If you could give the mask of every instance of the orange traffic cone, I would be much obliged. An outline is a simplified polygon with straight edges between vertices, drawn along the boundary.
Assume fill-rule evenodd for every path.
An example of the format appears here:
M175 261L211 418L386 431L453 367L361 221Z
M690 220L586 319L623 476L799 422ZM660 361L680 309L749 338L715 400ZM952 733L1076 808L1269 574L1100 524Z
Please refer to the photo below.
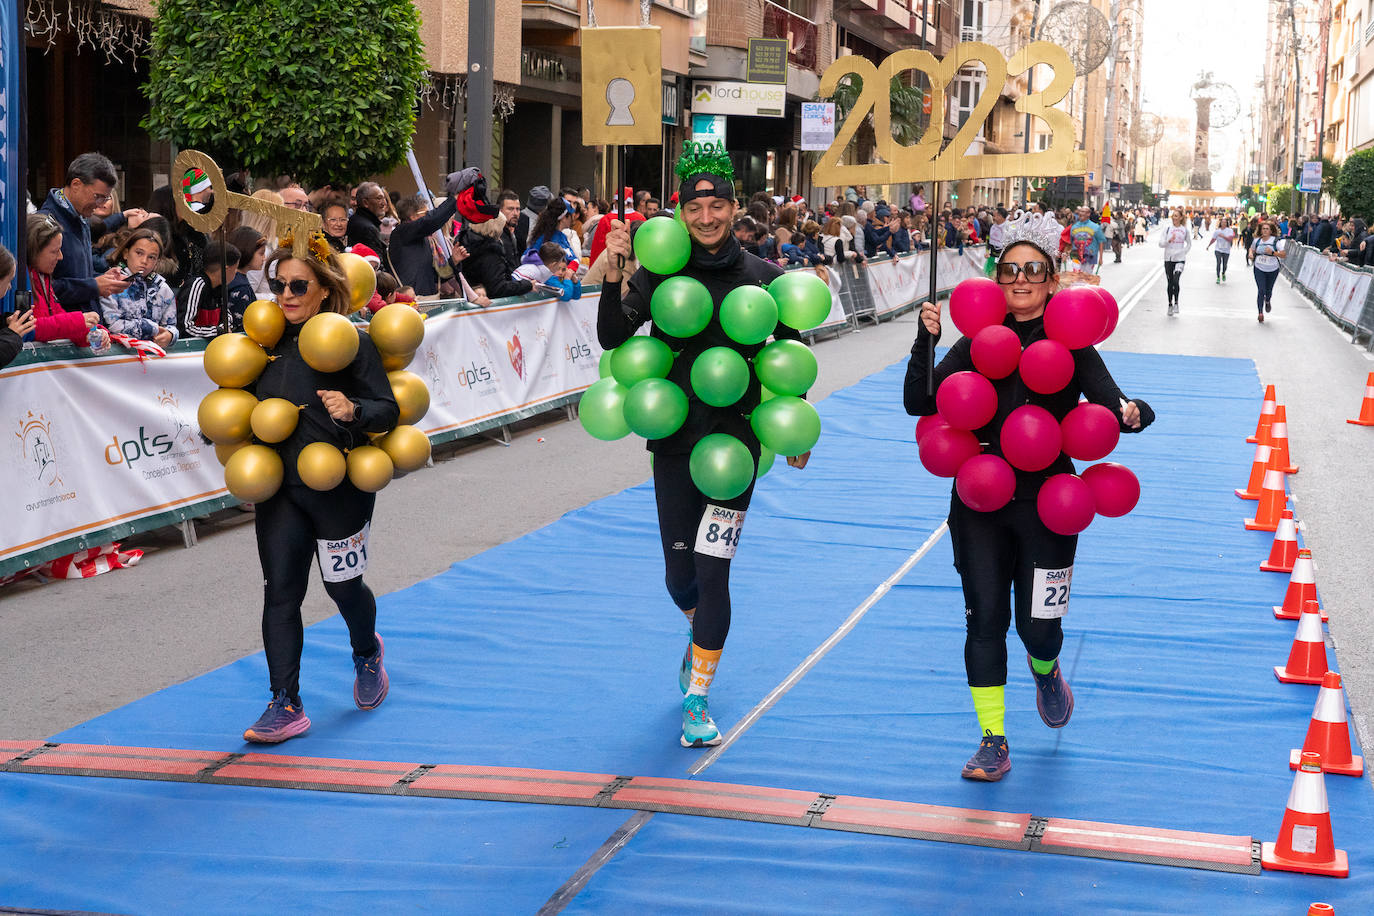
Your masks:
M1299 550L1296 534L1296 524L1293 519L1293 511L1285 508L1282 512L1268 559L1259 564L1259 568L1264 571L1291 573L1299 554Z
M1244 521L1245 530L1255 530L1276 531L1278 526L1282 511L1287 505L1285 473L1271 466L1266 470L1256 515Z
M1359 777L1363 774L1363 757L1352 754L1341 678L1338 673L1329 671L1324 676L1302 750L1295 749L1290 752L1290 769L1298 769L1303 751L1320 753L1324 772Z
M1286 428L1286 408L1282 405L1278 405L1269 431L1269 443L1272 449L1271 456L1271 462L1273 466L1287 474L1298 474L1299 467L1293 464L1289 453L1288 438Z
M1328 669L1320 615L1316 601L1307 601L1299 620L1296 634L1286 665L1273 668L1277 679L1284 683L1321 684Z
M1328 801L1322 771L1320 754L1304 752L1291 789L1277 842L1262 844L1262 867L1269 869L1342 877L1349 876L1347 852L1335 848L1331 827Z
M1250 443L1267 444L1268 440L1268 433L1276 408L1276 394L1274 385L1267 385L1265 392L1262 407L1255 434L1245 440Z
M1349 419L1346 423L1364 426L1374 426L1374 372L1370 372L1367 380L1359 417L1355 419Z
M1270 446L1265 444L1261 444L1256 447L1248 482L1244 490L1238 489L1234 491L1237 497L1247 500L1258 500L1262 492L1262 487L1265 471L1270 467L1272 450Z
M1319 603L1315 585L1314 566L1309 549L1303 548L1298 550L1298 554L1291 571L1290 581L1282 606L1273 606L1274 617L1284 620L1298 620L1307 602ZM1330 617L1326 610L1317 606L1323 623Z

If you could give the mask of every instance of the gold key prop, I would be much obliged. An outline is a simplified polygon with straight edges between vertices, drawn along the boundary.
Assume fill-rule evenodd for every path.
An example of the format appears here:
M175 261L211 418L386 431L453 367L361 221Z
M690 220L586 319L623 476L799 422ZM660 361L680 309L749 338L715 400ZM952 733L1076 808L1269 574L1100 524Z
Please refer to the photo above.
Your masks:
M979 42L958 43L942 61L926 50L905 49L888 56L879 66L856 54L839 58L824 71L818 93L824 99L833 95L840 80L850 74L863 81L857 101L813 170L813 183L822 187L1003 177L1022 175L1053 176L1086 172L1086 151L1076 148L1075 122L1066 112L1052 107L1067 95L1077 74L1065 49L1052 43L1036 40L1006 59L995 46ZM1037 117L1051 128L1050 147L1038 152L964 155L995 105L1005 80L1043 64L1051 67L1055 75L1048 85L1016 100L1016 111ZM890 102L886 90L893 78L912 69L928 76L932 98L929 124L923 136L913 145L900 144L892 137ZM964 65L973 60L985 66L987 89L955 136L942 148L947 88ZM863 121L871 112L880 163L844 165L839 161Z
M318 214L289 208L228 190L221 169L209 156L199 151L189 149L180 151L173 164L173 177L184 175L189 169L198 168L210 179L214 193L212 206L207 210L198 212L190 208L185 196L174 184L173 196L179 217L196 229L208 234L221 227L229 210L234 209L257 213L275 220L280 238L293 238L293 254L301 259L308 254L311 234L322 231L322 220Z

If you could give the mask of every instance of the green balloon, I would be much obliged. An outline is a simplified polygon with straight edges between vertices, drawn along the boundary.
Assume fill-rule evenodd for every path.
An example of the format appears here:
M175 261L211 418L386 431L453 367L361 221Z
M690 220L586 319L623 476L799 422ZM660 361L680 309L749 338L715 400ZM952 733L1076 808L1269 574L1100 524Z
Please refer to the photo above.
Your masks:
M613 378L627 389L648 378L661 378L667 375L674 359L672 351L663 341L652 337L634 336L615 349L610 365Z
M624 406L628 391L611 377L595 382L584 393L579 403L579 419L585 430L595 438L607 441L619 439L629 434L630 428L625 419Z
M685 227L675 219L665 218L647 219L634 234L633 243L634 254L640 265L653 273L667 275L676 273L686 266L691 252L690 237Z
M611 367L611 362L616 348L604 350L599 360L599 376L602 378L610 377L612 372Z
M772 391L765 386L761 386L761 402L767 401L778 396L777 392Z
M736 342L748 345L762 343L775 329L779 319L778 306L767 291L757 286L742 286L733 290L725 296L720 308L720 322L727 335Z
M760 404L754 411L751 418L751 426L762 444L780 455L797 456L810 450L818 441L821 429L820 417L813 406L798 397L780 396Z
M756 476L760 478L766 475L773 465L777 454L765 446L761 446L761 452L758 464L758 470Z
M780 322L798 330L808 330L821 324L830 313L832 304L831 293L828 285L812 272L799 270L785 274L769 283L768 291L777 303Z
M688 398L678 385L666 379L651 378L639 382L630 390L624 401L624 417L631 431L647 439L658 439L672 435L681 427L688 413Z
M716 407L724 407L736 403L743 396L749 385L750 375L748 364L740 354L729 347L720 346L708 349L699 355L691 367L690 378L693 391L703 402Z
M652 319L656 327L673 337L688 338L700 333L709 323L714 310L714 305L709 292L702 283L690 277L674 276L663 281L653 293L650 305Z
M740 495L748 488L754 477L755 466L754 459L747 446L737 438L723 433L715 433L706 436L698 442L692 451L689 460L690 474L698 490L711 499L728 500Z
M754 359L754 369L761 383L770 390L782 395L801 396L815 383L818 371L817 360L811 349L799 341L785 339L774 341L758 353Z

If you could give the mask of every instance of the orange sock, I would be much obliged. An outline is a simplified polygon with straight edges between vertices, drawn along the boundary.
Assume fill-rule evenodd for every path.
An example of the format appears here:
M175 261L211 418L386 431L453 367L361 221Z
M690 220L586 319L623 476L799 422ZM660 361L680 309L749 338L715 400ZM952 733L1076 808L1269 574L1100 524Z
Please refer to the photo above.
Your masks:
M719 660L723 650L706 650L693 643L692 650L692 674L688 694L706 696L716 672Z

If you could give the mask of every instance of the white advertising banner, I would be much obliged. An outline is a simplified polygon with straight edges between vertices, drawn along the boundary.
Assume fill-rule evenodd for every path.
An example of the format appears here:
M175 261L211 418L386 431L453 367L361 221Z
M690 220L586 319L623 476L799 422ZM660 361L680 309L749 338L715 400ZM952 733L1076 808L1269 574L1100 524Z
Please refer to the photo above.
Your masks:
M222 470L211 448L199 438L196 415L200 399L216 386L204 375L201 351L176 353L142 363L130 355L13 365L0 371L4 395L0 408L8 483L0 492L0 571L26 554L69 542L74 550L88 536L226 496Z
M751 83L732 81L696 80L693 84L691 108L694 114L710 114L779 117L783 117L786 103L787 86L782 85Z

